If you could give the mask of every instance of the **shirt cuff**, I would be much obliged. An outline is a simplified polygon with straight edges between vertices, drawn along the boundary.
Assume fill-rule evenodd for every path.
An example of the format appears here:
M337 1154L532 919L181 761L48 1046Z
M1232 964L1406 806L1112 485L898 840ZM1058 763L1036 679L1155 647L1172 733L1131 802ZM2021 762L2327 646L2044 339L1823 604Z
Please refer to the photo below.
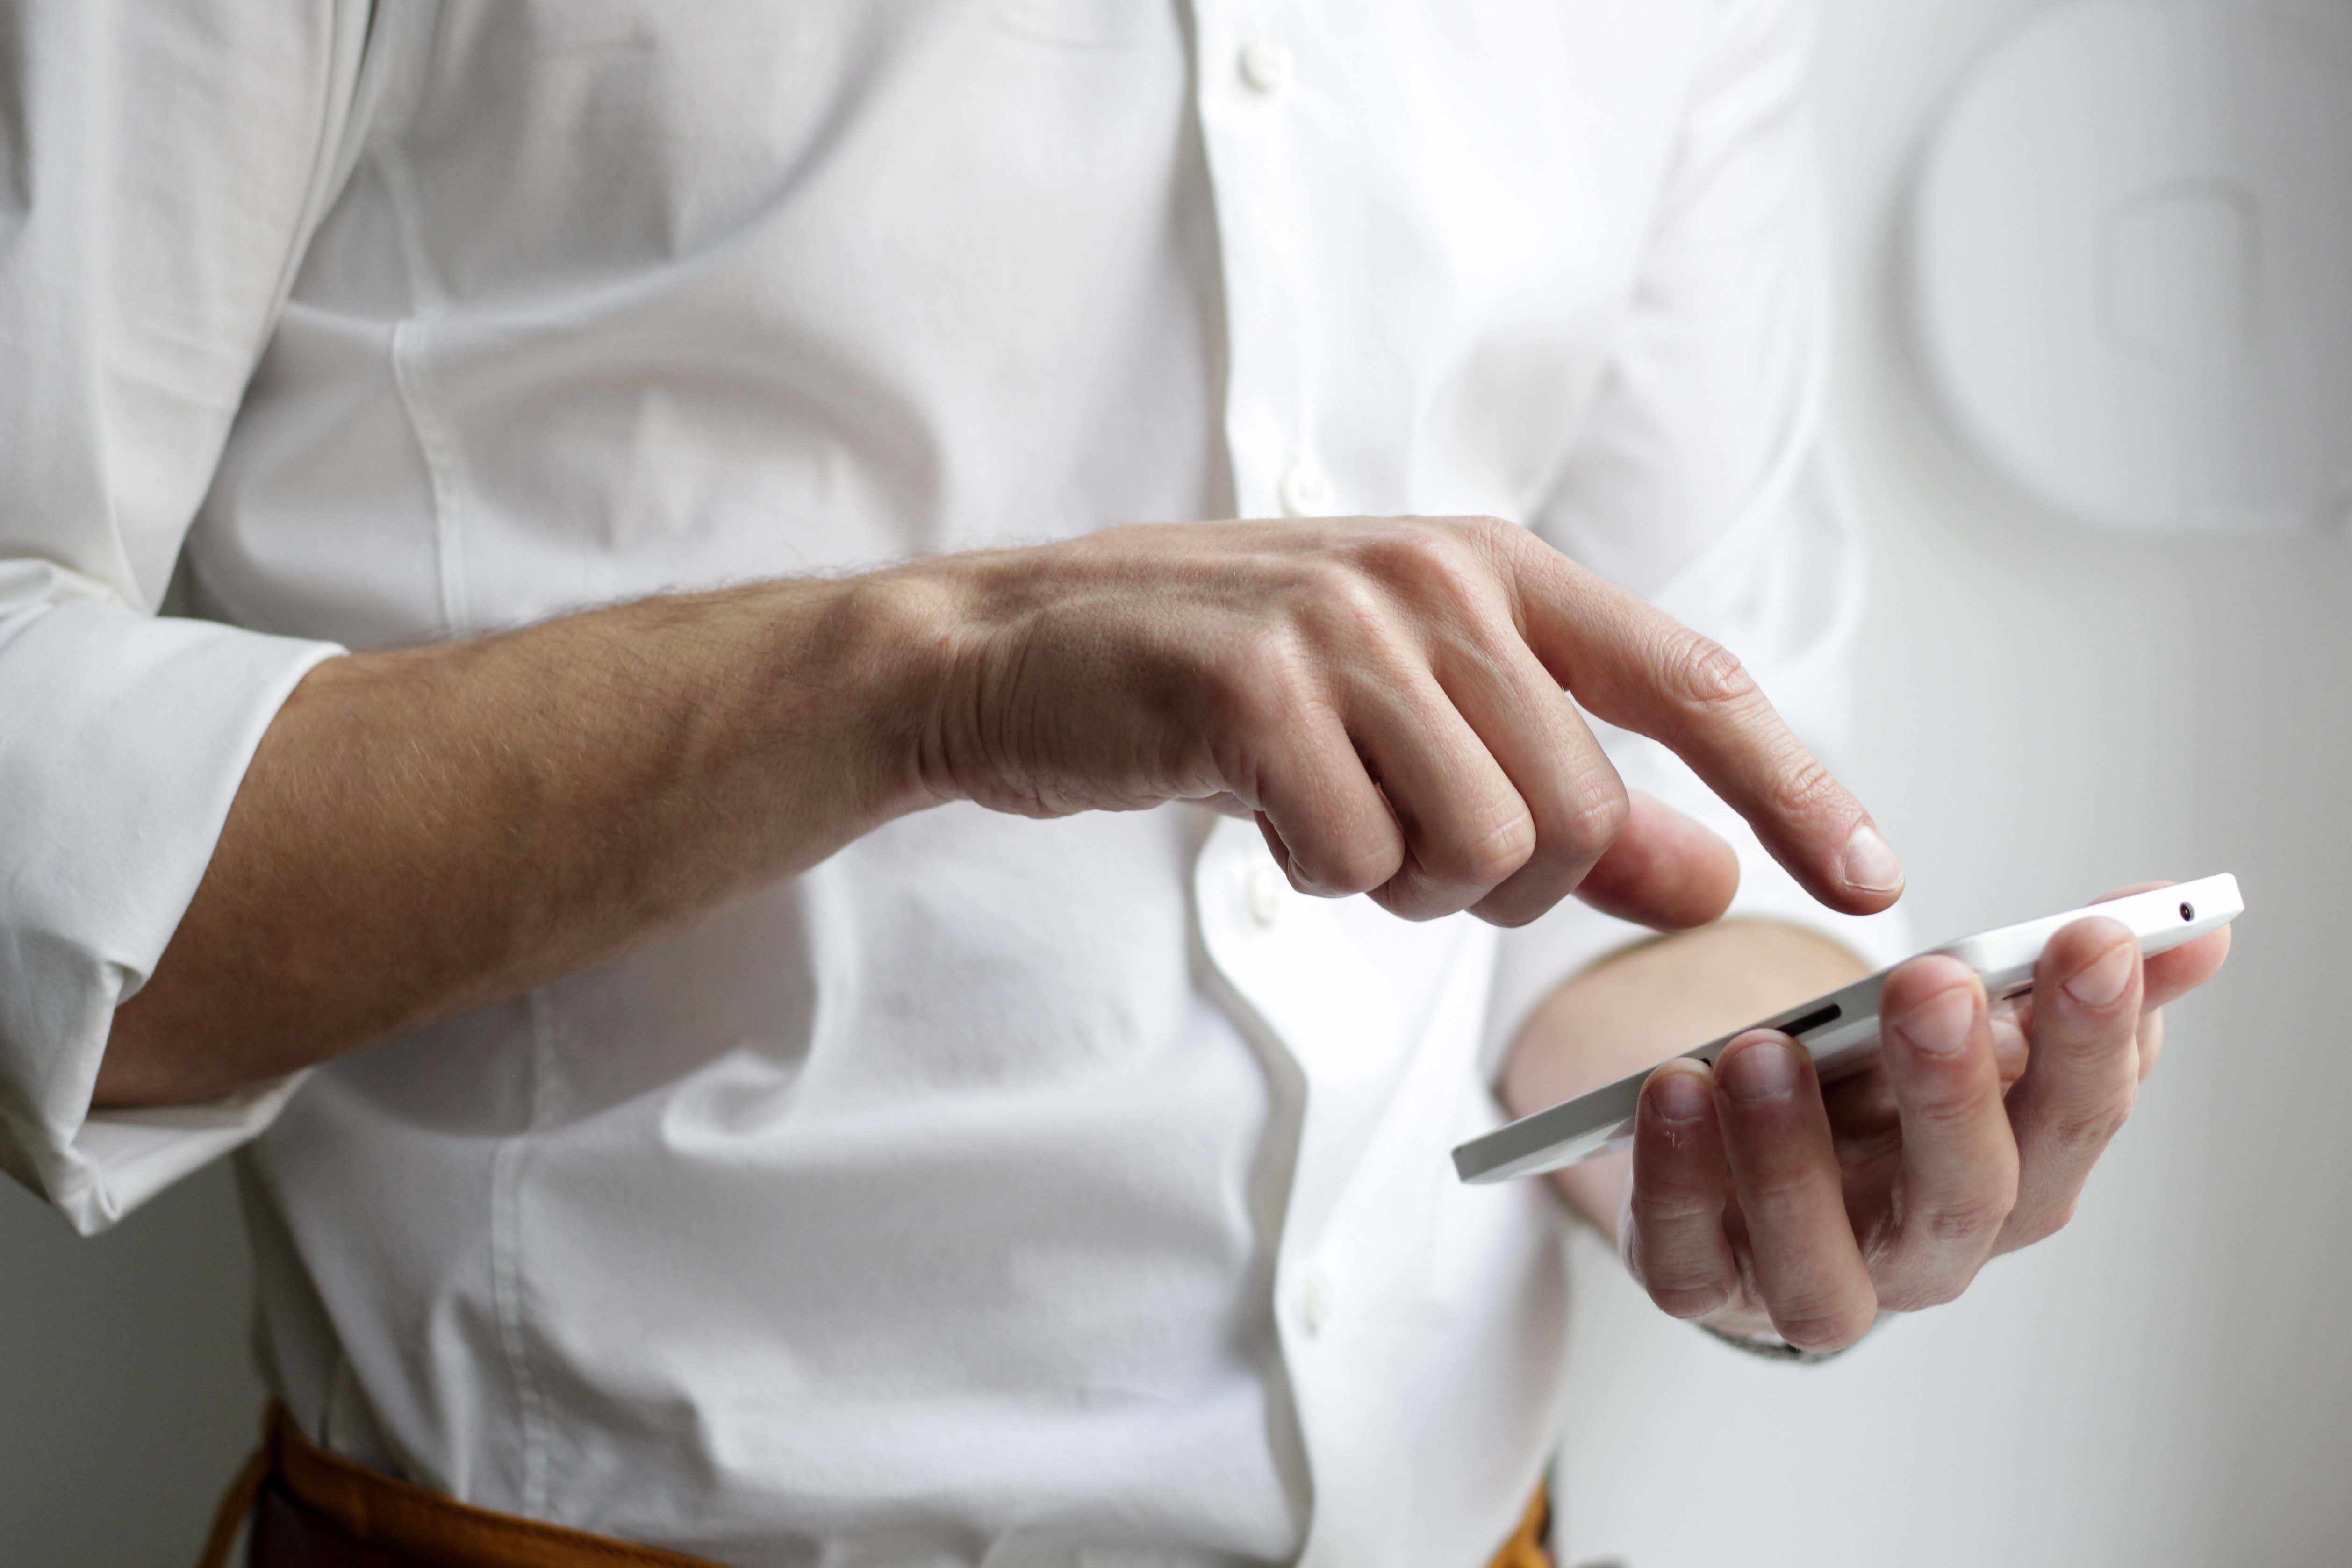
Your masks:
M11 830L0 838L0 1168L45 1197L82 1233L100 1231L175 1179L264 1130L298 1084L292 1078L207 1104L91 1115L89 1104L115 1008L145 982L193 897L258 741L300 678L341 648L188 620L150 618L111 603L88 600L31 608L0 620L0 806Z

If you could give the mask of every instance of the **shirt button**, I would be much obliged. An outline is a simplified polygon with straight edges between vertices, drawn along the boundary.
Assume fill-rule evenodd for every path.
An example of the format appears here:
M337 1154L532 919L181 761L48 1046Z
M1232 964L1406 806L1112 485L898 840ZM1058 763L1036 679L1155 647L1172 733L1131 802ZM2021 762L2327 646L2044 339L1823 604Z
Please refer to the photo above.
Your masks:
M1310 1271L1305 1280L1303 1296L1303 1322L1309 1334L1319 1334L1331 1320L1336 1305L1336 1292L1332 1279L1319 1268Z
M1285 883L1281 874L1275 867L1261 864L1251 869L1244 882L1244 901L1251 917L1260 926L1272 926L1279 916Z
M1256 91L1269 95L1280 92L1290 83L1295 73L1295 57L1289 46L1280 38L1270 36L1259 36L1249 40L1240 51L1239 70L1244 83Z
M1328 476L1310 459L1301 459L1286 471L1278 482L1277 496L1285 515L1294 517L1328 516L1333 508L1334 492Z

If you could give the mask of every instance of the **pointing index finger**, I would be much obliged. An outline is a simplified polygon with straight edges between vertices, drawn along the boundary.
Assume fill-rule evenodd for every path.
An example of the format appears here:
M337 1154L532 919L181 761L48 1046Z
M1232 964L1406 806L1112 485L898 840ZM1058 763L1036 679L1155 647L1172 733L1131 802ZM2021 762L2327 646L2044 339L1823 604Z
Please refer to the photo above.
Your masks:
M1658 740L1687 762L1701 779L1753 826L1769 852L1822 903L1848 913L1873 913L1894 904L1904 887L1902 864L1861 803L1791 733L1744 667L1728 651L1518 529L1526 542L1510 561L1517 606L1529 647L1569 692L1597 717Z

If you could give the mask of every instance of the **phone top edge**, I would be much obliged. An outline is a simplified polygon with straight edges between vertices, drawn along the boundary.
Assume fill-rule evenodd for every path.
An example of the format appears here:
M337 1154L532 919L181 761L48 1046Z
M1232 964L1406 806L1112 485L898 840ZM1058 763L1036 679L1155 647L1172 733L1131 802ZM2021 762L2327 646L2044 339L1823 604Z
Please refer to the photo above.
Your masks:
M1927 949L1923 953L1954 956L1988 977L2032 965L2051 936L2079 920L2095 917L2113 919L2130 929L2148 956L2230 924L2243 914L2243 900L2233 874L2223 873L2132 894L1982 932Z
M2152 956L2230 925L2245 912L2235 875L2227 873L2151 890L1977 934L1912 956L1938 954L1960 959L1983 977L1988 988L2012 995L2026 988L2042 948L2055 933L2083 917L2116 918L2134 933L2144 956ZM1628 1129L1654 1064L1455 1145L1452 1154L1458 1178L1467 1185L1486 1185L1559 1168L1606 1148L1612 1134ZM1874 1025L1882 984L1897 965L1780 1011L1679 1055L1712 1062L1731 1041L1757 1028L1784 1029L1826 1010L1831 1016L1796 1037L1819 1059L1832 1040L1847 1048L1851 1033L1866 1020Z

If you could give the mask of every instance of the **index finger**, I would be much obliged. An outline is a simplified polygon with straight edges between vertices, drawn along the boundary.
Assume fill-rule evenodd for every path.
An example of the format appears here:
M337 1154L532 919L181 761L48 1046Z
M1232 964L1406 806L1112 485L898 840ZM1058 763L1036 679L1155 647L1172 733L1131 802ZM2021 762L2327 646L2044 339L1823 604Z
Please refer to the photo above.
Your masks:
M1540 662L1582 706L1607 722L1656 739L1681 757L1705 783L1752 825L1768 852L1822 904L1848 913L1873 913L1894 904L1905 885L1901 862L1862 805L1792 734L1738 661L1729 652L1518 528L1510 531L1526 540L1507 562L1523 634Z

